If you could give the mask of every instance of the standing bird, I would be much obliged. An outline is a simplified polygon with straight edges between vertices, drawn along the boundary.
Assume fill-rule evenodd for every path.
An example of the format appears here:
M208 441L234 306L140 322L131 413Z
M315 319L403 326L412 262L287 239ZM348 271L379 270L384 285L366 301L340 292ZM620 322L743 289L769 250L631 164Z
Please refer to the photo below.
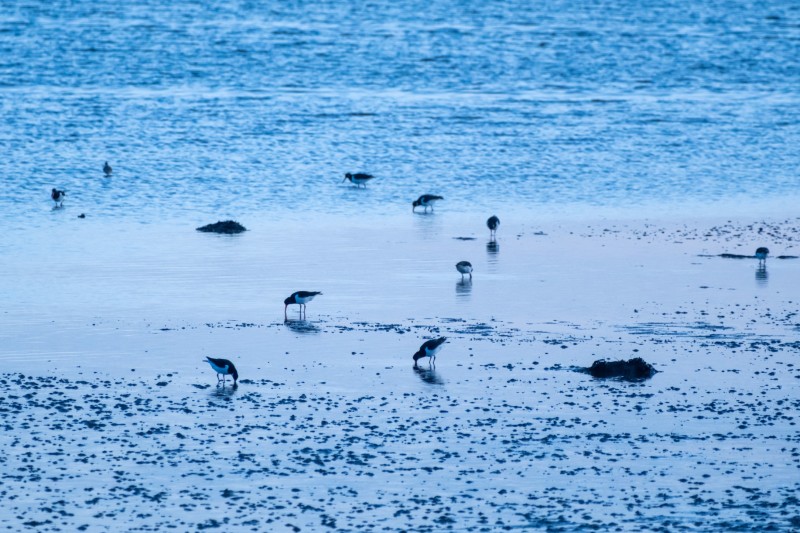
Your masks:
M55 202L57 206L63 206L63 200L66 195L65 191L53 188L51 192L51 199Z
M358 187L362 185L366 188L366 183L375 177L371 175L363 173L355 173L357 174L346 173L343 182L349 180L353 184L354 184Z
M429 364L433 364L435 360L436 355L441 349L447 337L440 337L440 338L429 340L423 343L418 351L413 355L414 365L416 368L418 360L424 357L430 357Z
M112 168L106 160L103 167L103 171L106 177L112 176L111 175L113 170Z
M497 216L493 215L487 221L487 226L490 230L490 237L494 237L496 233L497 228L501 222Z
M463 278L465 274L469 274L470 280L472 279L472 274L473 268L470 262L466 261L461 261L456 264L456 268Z
M220 374L222 377L221 379L224 385L226 375L232 375L234 380L234 387L238 379L238 373L234 365L230 360L219 358L206 357L207 361L215 372L217 372L218 382L220 381Z
M434 202L445 199L442 196L426 194L424 194L412 203L412 212L415 211L416 207L421 206L425 208L426 213L429 206L430 206L432 212Z
M759 261L761 263L765 262L769 252L768 248L764 247L758 247L755 253L755 256Z
M315 296L323 294L320 292L298 291L295 292L284 300L285 308L285 320L288 320L287 313L288 305L295 304L300 305L301 318L303 315L303 310L307 302L313 300Z

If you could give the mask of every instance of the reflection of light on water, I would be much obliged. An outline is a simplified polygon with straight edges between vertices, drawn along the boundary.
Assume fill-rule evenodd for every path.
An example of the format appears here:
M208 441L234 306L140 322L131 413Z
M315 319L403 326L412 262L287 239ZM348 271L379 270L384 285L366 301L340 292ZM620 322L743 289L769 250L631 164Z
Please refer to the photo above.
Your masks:
M469 298L472 288L472 280L467 278L459 280L456 284L456 293L457 297L462 298Z
M766 286L768 281L768 275L765 264L760 264L756 271L755 275L756 281L759 286Z

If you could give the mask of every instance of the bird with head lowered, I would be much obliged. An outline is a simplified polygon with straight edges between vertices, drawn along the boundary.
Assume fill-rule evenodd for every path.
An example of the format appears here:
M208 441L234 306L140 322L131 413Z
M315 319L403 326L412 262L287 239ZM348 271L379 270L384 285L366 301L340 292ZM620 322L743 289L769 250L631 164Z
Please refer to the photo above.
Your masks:
M445 199L442 196L427 194L422 195L416 200L412 202L412 212L415 212L415 209L420 206L424 207L426 213L429 206L433 212L433 207L434 203L440 200Z
M284 300L285 308L285 320L288 320L287 311L288 305L297 304L300 306L300 316L304 316L304 308L306 307L306 303L314 299L317 295L321 295L322 293L318 291L296 291Z
M224 385L225 381L225 376L230 375L233 377L234 385L235 386L239 376L237 370L232 362L226 359L206 357L206 360L217 374L218 382L221 380Z
M436 355L441 349L447 337L441 337L439 338L429 340L423 343L418 351L413 355L414 365L416 367L419 359L426 357L429 357L429 364L434 364Z

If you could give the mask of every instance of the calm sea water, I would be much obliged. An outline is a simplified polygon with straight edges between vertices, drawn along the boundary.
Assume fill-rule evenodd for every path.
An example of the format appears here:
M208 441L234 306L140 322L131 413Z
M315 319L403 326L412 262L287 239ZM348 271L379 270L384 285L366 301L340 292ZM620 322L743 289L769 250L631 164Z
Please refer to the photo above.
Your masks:
M211 1L59 2L18 0L0 4L0 179L0 217L18 219L47 211L51 187L66 189L69 209L93 215L149 220L155 217L245 216L259 212L280 213L298 209L344 215L405 211L416 196L426 192L443 194L450 210L489 209L510 205L529 210L668 209L710 204L768 211L772 202L797 198L800 154L800 4L781 1L554 2L376 1L368 3ZM378 177L364 193L340 183L347 172L370 172ZM104 179L101 168L106 159L115 168L112 179Z

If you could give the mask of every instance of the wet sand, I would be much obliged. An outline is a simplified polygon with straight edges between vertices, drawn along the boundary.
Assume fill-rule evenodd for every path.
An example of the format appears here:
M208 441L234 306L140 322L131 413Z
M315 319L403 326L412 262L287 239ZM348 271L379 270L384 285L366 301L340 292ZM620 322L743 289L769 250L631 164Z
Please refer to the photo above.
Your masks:
M800 260L729 260L718 254L752 254L757 246L768 246L773 255L797 255L798 219L670 222L606 221L557 223L504 216L494 245L483 222L437 210L435 215L353 221L241 220L251 230L237 237L199 234L190 220L185 227L64 219L51 226L7 233L2 241L0 293L8 304L0 315L2 483L2 528L49 530L177 529L266 530L489 530L518 527L560 530L793 529L800 527L797 474L800 460L796 414L800 404L798 315ZM626 359L640 356L659 371L652 379L636 382L596 379L579 371L598 359ZM218 387L204 355L234 359L241 376L238 388ZM434 367L413 368L411 357L424 339L442 335L449 338ZM323 291L300 321L294 306L284 324L282 299L299 289ZM461 279L454 266L461 259L476 267L471 284Z

